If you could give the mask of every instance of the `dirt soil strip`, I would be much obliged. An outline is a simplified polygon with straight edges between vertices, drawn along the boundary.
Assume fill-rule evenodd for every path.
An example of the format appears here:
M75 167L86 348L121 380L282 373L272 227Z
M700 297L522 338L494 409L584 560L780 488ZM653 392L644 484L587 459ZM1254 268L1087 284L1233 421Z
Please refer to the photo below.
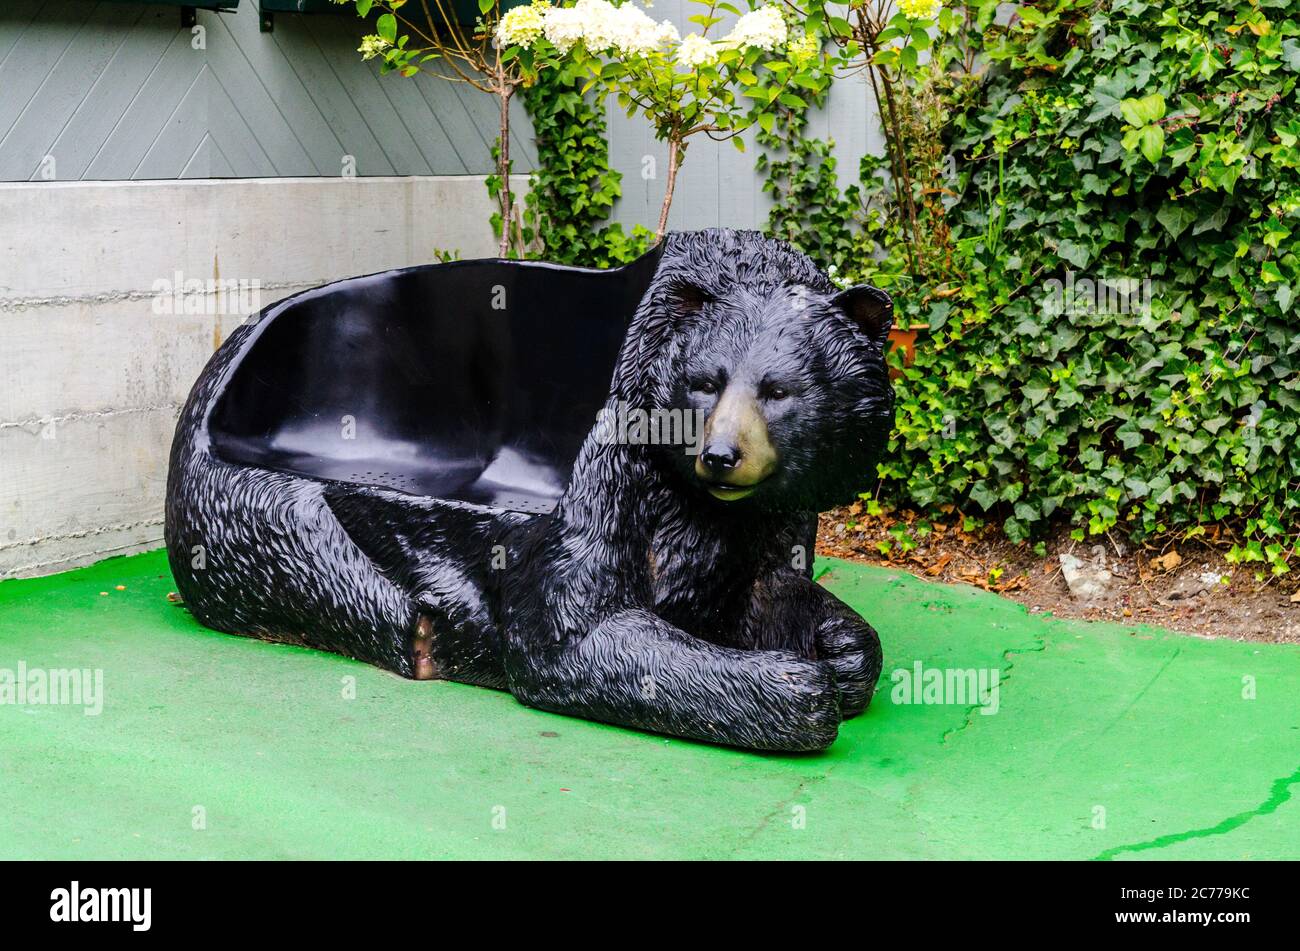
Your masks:
M1300 643L1300 596L1292 579L1256 578L1257 565L1231 565L1224 559L1227 546L1194 539L1138 549L1105 535L1080 542L1070 538L1068 528L1059 528L1044 541L1041 555L1028 544L1013 544L994 526L973 532L962 532L960 515L945 522L927 523L909 512L868 516L860 503L822 515L818 539L818 554L907 571L925 579L967 584L1002 594L1026 606L1032 613L1080 619L1152 624L1184 633L1272 643ZM1070 567L1063 571L1062 556ZM899 546L905 530L908 540Z

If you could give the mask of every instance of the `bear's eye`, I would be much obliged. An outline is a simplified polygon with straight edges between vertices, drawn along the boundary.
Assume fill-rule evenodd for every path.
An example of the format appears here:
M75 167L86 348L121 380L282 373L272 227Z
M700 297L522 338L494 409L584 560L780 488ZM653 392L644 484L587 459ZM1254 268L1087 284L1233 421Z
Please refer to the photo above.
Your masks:
M717 386L712 380L699 380L693 384L693 390L704 394L711 395L717 392Z
M786 400L790 395L790 391L786 387L779 385L771 385L765 388L765 398L776 401Z

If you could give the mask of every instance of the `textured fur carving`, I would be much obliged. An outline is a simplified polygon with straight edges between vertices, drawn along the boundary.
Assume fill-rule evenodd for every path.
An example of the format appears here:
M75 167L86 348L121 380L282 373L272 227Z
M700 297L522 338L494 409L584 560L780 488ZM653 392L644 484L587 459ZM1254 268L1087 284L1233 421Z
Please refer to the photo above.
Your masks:
M234 464L213 454L204 428L235 356L254 344L255 323L234 334L204 372L183 412L173 450L167 509L167 543L181 595L200 621L218 629L338 651L410 676L419 627L432 632L433 671L440 677L508 689L523 702L544 709L685 737L765 750L819 750L834 741L840 720L866 708L881 669L879 640L869 625L809 578L817 511L849 499L868 482L892 422L892 396L882 355L891 311L887 295L866 287L839 294L805 256L755 233L714 230L670 236L658 270L627 331L606 407L671 408L710 416L724 392L741 400L777 459L774 469L745 496L702 472L688 446L621 444L591 434L582 446L564 494L550 515L524 513ZM195 546L200 546L206 565L194 568Z

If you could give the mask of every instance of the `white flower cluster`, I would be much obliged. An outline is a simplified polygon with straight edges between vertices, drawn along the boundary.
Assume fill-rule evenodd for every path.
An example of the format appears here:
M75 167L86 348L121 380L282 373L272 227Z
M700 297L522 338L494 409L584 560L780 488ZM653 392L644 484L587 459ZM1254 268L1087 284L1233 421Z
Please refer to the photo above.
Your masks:
M368 60L380 55L387 51L392 45L389 41L378 35L369 35L362 38L361 44L358 48L358 52L363 53L363 59Z
M755 47L769 52L784 44L787 38L787 27L779 9L775 6L765 6L741 16L731 31L723 40L725 44L741 47Z
M679 63L690 68L695 68L715 62L718 57L718 52L714 44L705 37L699 34L692 33L685 37L681 42L676 54L676 58Z
M498 42L504 45L530 46L541 34L562 53L567 52L580 42L591 52L613 52L625 56L654 52L679 40L678 30L668 21L657 23L642 10L628 2L618 7L606 0L579 0L573 7L553 7L538 2L527 8L516 8L506 13L498 24L496 35ZM523 10L528 11L528 17L511 19L511 15Z
M513 8L505 13L497 25L495 36L499 45L530 47L541 35L561 53L566 53L581 43L590 52L627 56L653 53L680 43L675 55L677 62L692 68L717 61L719 46L754 47L770 52L787 41L787 28L778 7L766 6L741 16L733 29L721 43L716 44L699 34L692 34L682 40L675 25L666 20L658 23L630 1L617 6L607 0L579 0L572 6L553 6L546 0L535 0L530 6Z
M536 0L531 5L515 7L505 12L498 23L496 31L497 42L502 48L518 45L527 48L543 33L545 14L550 8L550 4L542 0Z

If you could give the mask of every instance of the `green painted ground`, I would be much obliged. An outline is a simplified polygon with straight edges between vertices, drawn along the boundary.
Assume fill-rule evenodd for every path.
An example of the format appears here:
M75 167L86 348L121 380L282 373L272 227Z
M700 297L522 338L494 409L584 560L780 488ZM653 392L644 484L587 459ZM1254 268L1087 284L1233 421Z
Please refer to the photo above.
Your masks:
M503 693L445 683L414 683L335 656L215 634L164 599L172 584L161 552L43 579L0 583L0 668L102 668L106 701L99 717L70 706L0 705L0 858L740 857L1031 858L1294 858L1300 855L1300 649L1197 639L1153 630L1030 618L1020 606L974 590L935 585L889 571L832 562L822 581L876 623L885 644L887 673L899 667L997 668L1002 678L995 716L966 705L893 704L888 679L869 714L847 725L830 753L818 756L758 755L647 735L528 710ZM1244 678L1253 678L1256 699L1243 698Z

